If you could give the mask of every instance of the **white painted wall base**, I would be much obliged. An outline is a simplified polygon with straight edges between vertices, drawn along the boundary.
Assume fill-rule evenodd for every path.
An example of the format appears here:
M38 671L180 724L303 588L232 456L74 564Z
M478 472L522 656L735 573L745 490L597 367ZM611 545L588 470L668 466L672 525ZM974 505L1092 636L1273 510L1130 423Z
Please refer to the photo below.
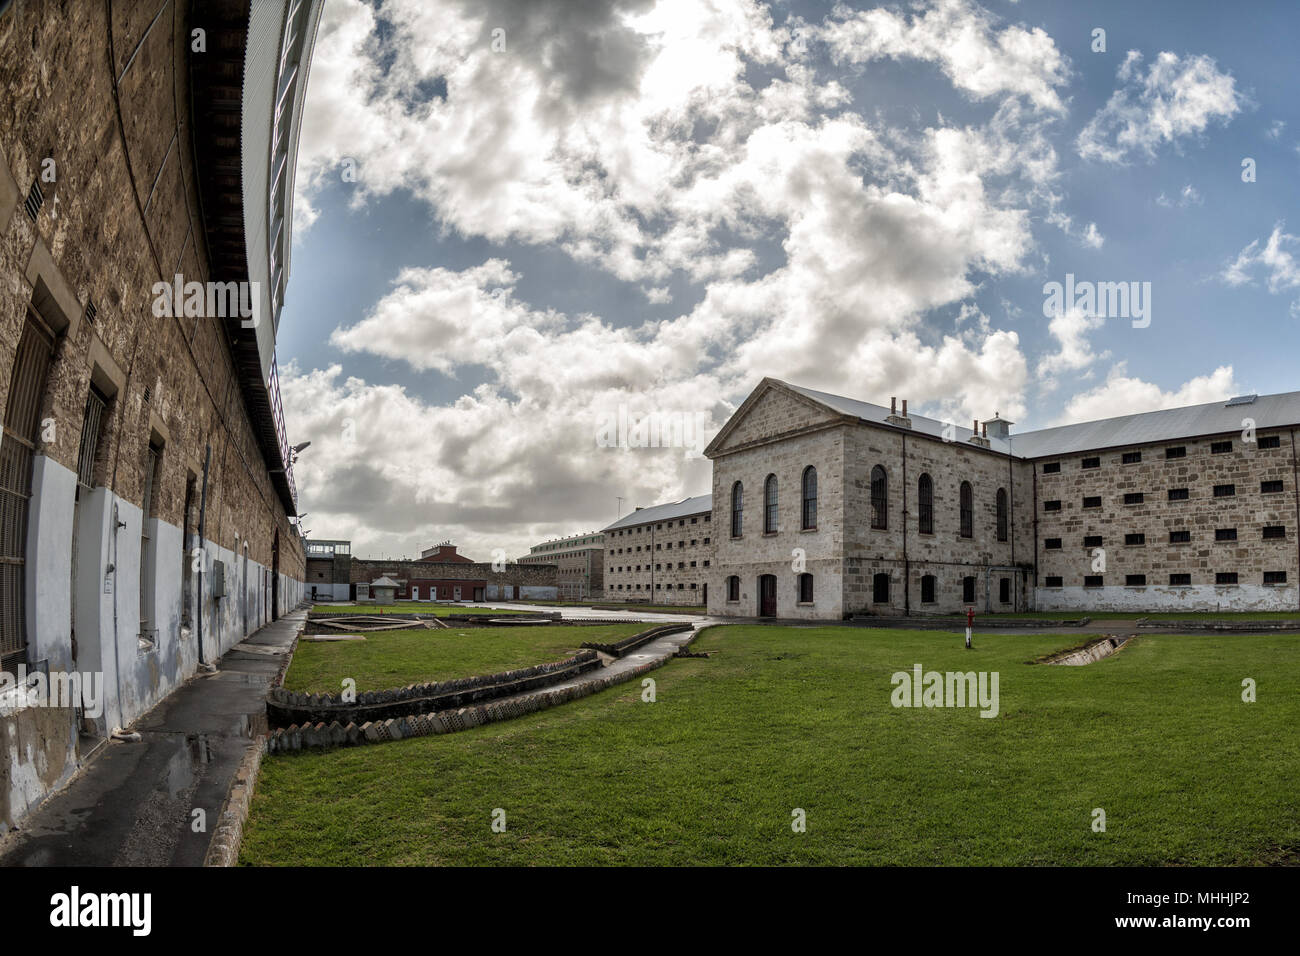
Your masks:
M1300 617L1299 593L1296 587L1267 587L1260 585L1221 586L1207 585L1178 587L1153 585L1144 587L1118 587L1086 588L1080 587L1038 588L1035 593L1037 609L1045 611L1065 610L1090 611L1217 611L1230 612L1253 611L1296 611Z

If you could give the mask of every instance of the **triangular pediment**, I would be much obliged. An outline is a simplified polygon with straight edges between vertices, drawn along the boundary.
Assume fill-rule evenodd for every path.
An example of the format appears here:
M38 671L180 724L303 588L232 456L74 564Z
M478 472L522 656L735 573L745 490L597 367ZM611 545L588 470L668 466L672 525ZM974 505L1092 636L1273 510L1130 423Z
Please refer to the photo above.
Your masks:
M758 443L844 422L848 417L814 399L797 392L778 379L764 378L730 418L705 450L705 455L709 458Z

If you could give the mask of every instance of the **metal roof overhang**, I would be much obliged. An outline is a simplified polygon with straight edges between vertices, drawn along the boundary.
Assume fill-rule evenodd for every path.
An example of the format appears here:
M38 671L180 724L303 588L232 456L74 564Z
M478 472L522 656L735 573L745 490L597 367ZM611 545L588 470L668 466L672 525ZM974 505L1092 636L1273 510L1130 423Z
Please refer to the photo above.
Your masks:
M242 103L248 28L251 8L250 0L195 0L190 10L190 32L197 27L206 30L206 53L190 53L191 125L198 191L212 281L249 282L244 224L241 151ZM296 515L295 489L282 452L270 388L264 377L255 330L243 328L240 316L221 319L249 420L276 491L289 517Z

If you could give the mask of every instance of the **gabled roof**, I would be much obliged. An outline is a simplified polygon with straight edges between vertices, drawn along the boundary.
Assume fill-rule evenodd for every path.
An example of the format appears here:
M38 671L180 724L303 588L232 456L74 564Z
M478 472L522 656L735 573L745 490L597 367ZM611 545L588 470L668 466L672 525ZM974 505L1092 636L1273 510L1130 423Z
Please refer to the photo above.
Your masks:
M782 383L795 392L819 402L840 413L889 427L896 427L887 422L891 410L885 407L799 386ZM909 418L912 424L910 431L942 439L946 428L952 429L949 433L950 439L960 442L967 442L975 433L971 430L909 412ZM1006 455L1011 449L1007 442L989 437L990 449Z
M1041 458L1107 448L1181 440L1241 432L1250 418L1258 430L1300 425L1300 391L1263 396L1243 396L1227 400L1147 412L1012 434L1008 441L989 437L991 451L1023 458ZM895 427L888 422L889 408L768 378L763 383L783 386L838 413L886 427ZM945 428L953 427L956 440L965 443L973 434L972 430L911 413L912 432L942 438Z
M386 576L381 576L380 578L370 583L372 588L383 587L389 587L396 588L400 586L398 582Z
M637 509L601 530L605 532L639 525L650 522L679 518L712 511L712 498L711 494L686 498L675 502Z

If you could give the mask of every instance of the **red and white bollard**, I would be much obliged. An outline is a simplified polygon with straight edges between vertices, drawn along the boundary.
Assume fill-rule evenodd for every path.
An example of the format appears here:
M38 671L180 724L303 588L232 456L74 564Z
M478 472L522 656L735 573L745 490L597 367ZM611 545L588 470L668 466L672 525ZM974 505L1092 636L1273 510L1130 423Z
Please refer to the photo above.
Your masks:
M967 624L965 638L965 645L966 649L972 649L972 632L974 613L973 607L967 607Z

